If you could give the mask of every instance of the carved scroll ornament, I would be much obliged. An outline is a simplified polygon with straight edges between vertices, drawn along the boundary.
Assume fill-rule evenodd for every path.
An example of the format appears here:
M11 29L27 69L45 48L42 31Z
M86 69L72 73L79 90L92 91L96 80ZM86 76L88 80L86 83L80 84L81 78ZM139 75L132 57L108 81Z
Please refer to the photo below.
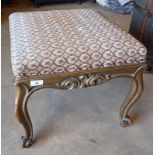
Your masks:
M63 89L72 90L70 89L84 88L92 86L98 85L102 83L111 79L111 75L110 74L104 75L106 74L83 74L85 75L81 75L77 77L72 77L64 80L57 84L57 86L62 87Z

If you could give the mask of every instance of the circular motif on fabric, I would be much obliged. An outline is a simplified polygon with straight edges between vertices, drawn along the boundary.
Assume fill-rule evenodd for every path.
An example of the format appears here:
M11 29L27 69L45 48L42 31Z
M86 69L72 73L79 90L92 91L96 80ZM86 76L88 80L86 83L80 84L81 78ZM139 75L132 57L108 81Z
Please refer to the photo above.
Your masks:
M43 75L46 74L50 74L51 73L51 69L50 68L46 68L40 71L42 72L39 72Z
M79 59L74 55L70 55L68 58L68 62L72 64L77 63L75 62Z
M46 36L47 40L48 38L50 42L51 41L52 42L53 41L53 37L52 33L50 33Z
M129 47L133 47L135 45L131 42L127 41L126 40L125 45Z
M129 49L127 52L127 53L129 56L133 56L138 53L137 52L135 49L134 49Z
M99 49L99 46L95 44L91 44L93 45L90 45L90 49L95 51Z
M52 43L56 43L57 41L57 39L53 38L52 37L49 41Z
M14 64L18 64L19 62L19 65L22 60L23 62L23 57L14 57L12 60L13 65Z
M139 52L141 54L139 55L145 56L147 54L147 50L144 48L140 48Z
M65 63L65 59L62 57L60 57L55 60L56 65L64 65Z
M125 63L125 61L123 59L119 59L115 61L115 64L118 66L126 64Z
M125 61L130 64L131 63L135 63L136 61L134 57L130 57Z
M64 44L66 46L73 46L73 43L69 41L65 41Z
M72 72L77 70L77 66L73 65L72 66L68 66L67 69L68 71Z
M26 59L25 58L22 62L22 65L26 66L27 65L29 61Z
M97 68L102 66L103 65L99 62L94 62L92 65L93 68Z
M81 46L77 49L83 53L87 51L88 49L88 47L86 46Z
M115 56L121 58L125 55L125 51L121 50L117 50L115 53Z
M111 51L105 51L103 54L103 55L105 59L109 59L112 58L113 54Z
M96 42L96 40L94 39L87 39L87 42L92 44Z
M111 48L111 45L108 43L104 43L100 46L104 49L106 49L106 50Z
M30 62L29 62L27 66L27 68L32 69L36 69L39 65L40 64L36 61L34 60Z
M83 62L85 62L89 60L89 55L87 54L81 54L80 58L79 59Z
M65 71L66 70L62 67L56 67L54 71L56 73L61 73Z
M78 39L78 36L77 35L73 35L72 38L76 40Z
M80 44L85 44L85 41L81 40L77 40L76 43L82 45Z
M19 65L16 71L18 72L16 73L22 73L25 68L23 65Z
M51 66L52 62L52 60L50 59L44 59L41 63L41 64L43 67L47 67Z
M80 69L85 70L89 68L91 66L88 64L82 64L80 67Z
M53 53L58 56L65 54L63 53L65 52L61 49L54 49Z
M134 43L138 46L142 46L142 44L138 41L137 41Z
M56 43L52 43L51 46L55 48L59 48L61 45L62 44Z
M76 49L71 47L68 47L66 50L67 53L75 53L76 51Z
M109 28L108 32L106 29L106 35L104 36L110 40L111 36L116 34L111 34L111 30Z
M113 62L111 61L106 61L103 65L104 67L108 67L113 66Z
M118 42L114 42L113 45L115 48L122 48L123 47L123 43L116 41Z
M130 41L133 43L137 42L137 39L133 37L130 37Z
M87 33L87 34L84 35L87 39L93 37L91 35Z
M33 70L29 71L28 73L25 73L29 76L31 76L34 75L32 76L38 75L38 70Z
M33 47L27 47L25 50L25 52L29 53L30 52L34 52L36 49Z
M41 51L40 54L42 57L46 57L45 58L50 56L51 54L51 52L47 51Z
M26 56L27 59L30 60L34 59L38 56L37 55L36 53L28 53Z
M93 60L100 60L101 58L101 54L99 53L95 53L97 52L93 53L91 57L92 57Z
M122 38L119 38L125 42L130 40L125 36L127 35L123 36L125 35L118 35Z
M117 41L121 39L117 36L111 36L111 38L109 39L116 41Z
M48 49L48 45L46 44L41 44L43 45L39 45L38 48L42 50Z
M21 56L23 52L22 50L16 49L12 50L14 49L11 49L12 53L11 51L11 56L15 57L14 56L16 57L17 56L21 55L19 56Z

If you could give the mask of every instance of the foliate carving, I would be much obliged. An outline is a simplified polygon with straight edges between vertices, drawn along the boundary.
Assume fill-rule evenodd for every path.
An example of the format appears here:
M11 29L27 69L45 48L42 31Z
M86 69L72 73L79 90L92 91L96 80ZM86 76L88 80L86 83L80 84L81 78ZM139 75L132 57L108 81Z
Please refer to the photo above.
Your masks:
M77 77L72 77L64 80L57 84L57 86L61 87L61 88L69 90L73 89L82 88L93 86L98 85L106 81L111 79L111 75L110 74L104 75L106 74L85 74L81 75Z

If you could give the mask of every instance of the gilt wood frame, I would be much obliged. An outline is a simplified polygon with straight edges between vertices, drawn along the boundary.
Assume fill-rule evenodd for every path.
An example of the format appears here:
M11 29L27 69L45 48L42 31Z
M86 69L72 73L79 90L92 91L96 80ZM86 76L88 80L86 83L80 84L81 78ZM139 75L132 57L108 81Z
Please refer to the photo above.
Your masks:
M32 145L33 137L33 128L30 117L28 112L27 105L29 97L35 92L41 89L48 88L50 88L68 90L93 86L104 83L105 82L111 80L115 78L129 78L132 82L132 87L120 108L120 125L123 127L127 127L127 126L132 124L132 120L131 119L128 115L128 113L133 104L138 100L141 95L143 91L143 72L146 67L146 63L142 63L142 64L114 67L110 67L88 70L79 72L59 74L59 75L48 76L34 77L32 78L15 81L14 85L15 84L17 88L17 95L15 103L16 107L15 108L15 113L17 120L21 123L24 128L25 132L25 136L22 136L22 146L23 148L27 148ZM30 81L36 79L34 80L40 79L44 81L43 85L39 86L35 86L31 87L30 85Z

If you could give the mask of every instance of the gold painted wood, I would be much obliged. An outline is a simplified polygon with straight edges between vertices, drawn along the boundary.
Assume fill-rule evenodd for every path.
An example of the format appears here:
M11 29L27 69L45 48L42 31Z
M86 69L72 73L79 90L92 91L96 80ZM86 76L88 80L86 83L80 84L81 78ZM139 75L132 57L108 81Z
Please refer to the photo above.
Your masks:
M15 114L17 119L23 126L25 130L25 136L23 136L21 137L22 141L22 147L25 148L29 147L32 144L33 134L32 124L28 113L27 107L27 103L29 96L29 88L24 84L18 84L16 85L17 89L17 97L15 103Z
M73 89L84 88L94 86L102 83L111 79L111 75L109 74L105 75L107 74L103 74L99 73L97 74L86 74L80 75L77 77L72 77L62 81L58 83L57 82L57 86L63 89L69 90Z
M69 90L73 89L84 88L98 85L113 79L116 78L129 78L132 82L132 86L120 109L120 118L121 120L120 125L123 127L127 127L127 126L132 124L132 120L129 118L128 113L134 103L138 100L142 93L143 89L143 72L146 67L145 63L142 64L116 67L111 68L109 67L106 68L86 71L70 73L65 73L61 75L55 75L50 77L48 76L36 77L30 78L26 80L15 81L15 82L17 89L16 107L15 112L17 119L23 126L25 130L25 136L22 137L22 147L26 148L30 146L31 146L33 138L33 130L31 121L28 112L27 107L27 103L30 96L35 92L41 89L48 88L60 89L65 90ZM30 87L30 81L35 79L36 80L43 80L43 85Z
M124 127L125 127L132 124L132 120L129 118L128 113L133 104L139 99L142 94L143 90L143 72L145 68L143 66L139 68L138 68L135 73L130 76L131 82L132 80L132 85L127 96L124 101L122 105L121 106L120 112L121 122L121 126Z

